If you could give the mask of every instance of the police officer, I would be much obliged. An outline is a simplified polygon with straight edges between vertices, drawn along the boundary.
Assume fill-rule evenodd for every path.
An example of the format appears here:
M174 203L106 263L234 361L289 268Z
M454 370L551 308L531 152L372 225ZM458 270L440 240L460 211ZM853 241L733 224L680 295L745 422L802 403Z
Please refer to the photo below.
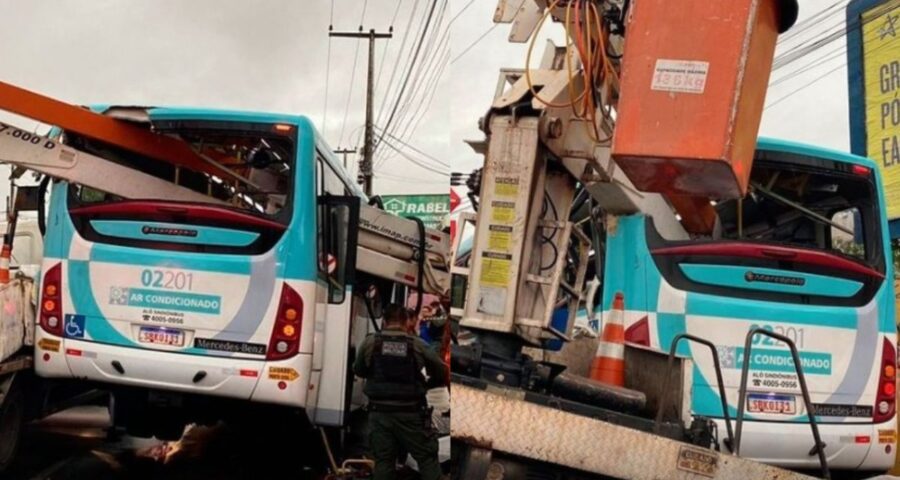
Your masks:
M374 480L394 480L396 460L402 451L408 452L416 460L422 480L438 480L442 474L438 459L438 442L436 433L431 424L432 418L425 399L427 388L445 385L447 376L446 366L432 349L428 348L421 339L406 333L407 310L399 305L390 305L385 308L383 330L366 338L360 346L354 365L354 374L366 379L364 391L369 400L370 447L375 461ZM424 368L428 382L421 372Z

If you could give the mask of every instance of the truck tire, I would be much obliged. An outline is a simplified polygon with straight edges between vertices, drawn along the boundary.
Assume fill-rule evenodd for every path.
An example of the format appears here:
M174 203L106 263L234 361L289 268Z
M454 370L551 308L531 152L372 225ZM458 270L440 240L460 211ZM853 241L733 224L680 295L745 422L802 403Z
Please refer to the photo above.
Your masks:
M24 418L24 396L22 391L14 384L0 406L0 475L13 463L16 455Z

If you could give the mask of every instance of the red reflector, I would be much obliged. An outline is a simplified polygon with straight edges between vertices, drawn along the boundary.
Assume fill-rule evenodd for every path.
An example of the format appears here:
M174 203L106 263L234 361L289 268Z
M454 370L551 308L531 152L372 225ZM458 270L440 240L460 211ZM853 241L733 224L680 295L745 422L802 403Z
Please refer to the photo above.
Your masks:
M284 390L288 387L287 386L286 382L282 381L281 381L277 383L279 390Z
M244 369L240 370L240 376L249 377L257 377L258 375L258 371L254 370L242 370Z
M855 438L855 443L860 444L866 444L870 443L871 439L870 436L864 435L857 435Z
M416 280L416 276L404 275L404 279L408 280L409 281L414 281Z
M50 355L48 353L44 353L43 356L43 360L46 362L50 360Z
M650 347L650 336L648 318L649 317L645 316L644 317L630 326L625 331L625 341L631 343Z
M852 172L855 174L863 176L868 176L870 172L870 168L860 165L853 165L852 168Z
M66 354L68 355L75 356L82 356L82 351L77 349L67 348L66 350Z

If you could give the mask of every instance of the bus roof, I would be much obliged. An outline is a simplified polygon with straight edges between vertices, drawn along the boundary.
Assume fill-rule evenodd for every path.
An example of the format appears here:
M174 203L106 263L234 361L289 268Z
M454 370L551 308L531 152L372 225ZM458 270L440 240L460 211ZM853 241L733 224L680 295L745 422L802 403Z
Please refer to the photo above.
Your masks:
M877 166L873 160L837 150L792 141L765 137L759 137L757 144L757 150L764 150L791 153L822 158L845 163L858 164L869 168L875 170Z
M339 172L346 181L355 195L360 196L364 201L368 201L367 197L338 160L322 134L316 128L313 122L306 116L281 113L261 112L195 107L157 107L153 106L137 107L131 107L121 106L127 108L143 109L151 121L205 120L214 121L229 121L259 123L286 123L298 125L301 130L307 130L313 133L317 150L335 170ZM88 107L93 111L100 113L106 112L119 106L111 104L95 104Z

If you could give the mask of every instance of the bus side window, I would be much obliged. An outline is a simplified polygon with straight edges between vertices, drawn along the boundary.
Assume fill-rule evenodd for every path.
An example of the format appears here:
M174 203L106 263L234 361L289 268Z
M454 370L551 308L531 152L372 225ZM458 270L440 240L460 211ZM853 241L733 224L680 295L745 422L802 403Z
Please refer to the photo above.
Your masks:
M328 293L329 303L336 304L344 303L347 286L353 282L353 276L356 266L356 256L357 236L355 227L359 220L359 199L355 197L327 195L319 198L319 235L322 240L319 261L320 272L324 277L328 285Z
M327 282L329 303L337 304L344 303L347 285L351 283L355 265L356 239L355 226L358 222L359 198L344 195L346 187L332 167L321 158L317 158L316 164L317 176L317 195L318 201L317 224L318 265L319 276Z

